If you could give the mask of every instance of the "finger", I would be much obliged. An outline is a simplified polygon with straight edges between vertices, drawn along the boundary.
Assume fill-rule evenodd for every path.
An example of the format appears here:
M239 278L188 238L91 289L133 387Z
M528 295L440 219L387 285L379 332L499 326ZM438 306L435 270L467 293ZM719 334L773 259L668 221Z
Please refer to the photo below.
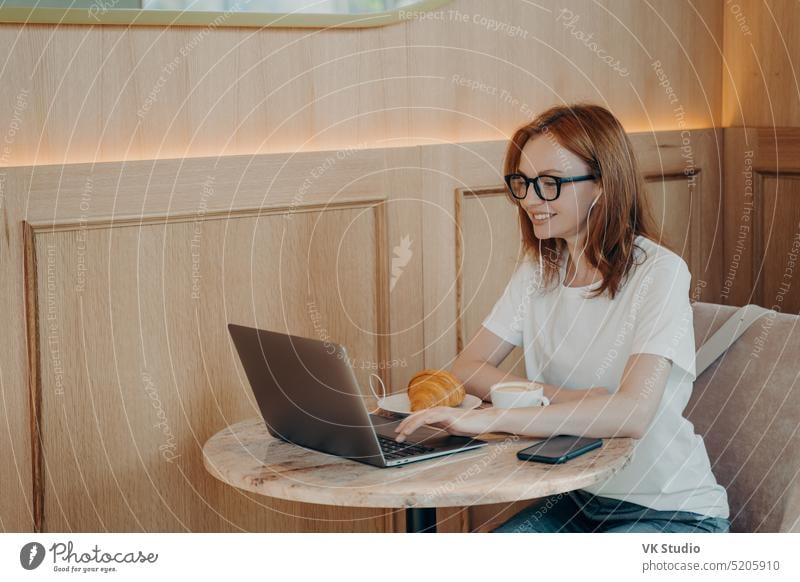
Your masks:
M418 411L411 414L403 419L398 425L395 429L395 432L398 432L412 421L422 415L426 414L428 412L428 408L427 410Z
M440 408L435 408L422 411L405 419L408 423L403 427L398 426L399 430L399 434L396 438L397 442L402 442L406 436L412 433L423 424L429 424L445 420L448 416L447 411Z
M406 418L397 428L398 435L395 439L402 443L406 436L412 433L424 424L430 423L432 419L432 409L425 409L427 410L420 411Z
M410 416L407 416L401 420L395 428L395 432L398 432L404 427L408 424L408 419L409 421Z
M406 436L412 433L421 425L425 422L424 418L425 414L418 413L404 420L402 426L398 426L396 430L397 434L396 439L399 443L405 440Z

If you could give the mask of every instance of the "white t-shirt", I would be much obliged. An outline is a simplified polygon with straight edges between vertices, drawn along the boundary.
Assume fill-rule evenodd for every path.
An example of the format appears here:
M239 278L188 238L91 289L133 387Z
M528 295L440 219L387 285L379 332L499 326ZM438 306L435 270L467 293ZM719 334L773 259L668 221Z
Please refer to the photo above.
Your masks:
M633 353L649 353L668 357L673 364L657 413L643 438L637 441L632 458L625 467L605 481L583 489L596 495L622 500L659 510L688 511L714 517L730 517L726 491L715 479L702 438L694 432L694 427L682 414L690 398L695 377L695 346L692 308L689 301L690 271L680 256L644 237L638 236L635 241L634 266L613 301L605 293L596 299L584 296L591 287L564 287L567 251L562 252L559 285L541 289L538 264L529 257L518 266L501 296L482 325L507 342L523 347L528 379L575 389L603 386L616 393L628 358Z

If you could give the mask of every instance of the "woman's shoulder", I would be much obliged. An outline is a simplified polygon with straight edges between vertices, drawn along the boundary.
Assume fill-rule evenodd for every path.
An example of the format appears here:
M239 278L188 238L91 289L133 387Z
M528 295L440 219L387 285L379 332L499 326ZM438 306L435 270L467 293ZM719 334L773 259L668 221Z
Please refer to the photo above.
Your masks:
M643 274L651 273L655 270L674 272L689 272L688 266L683 258L678 254L664 246L642 235L638 235L634 241L633 261L635 270Z
M522 286L538 286L540 271L538 262L529 254L525 254L516 264L511 279L512 283Z
M538 261L527 254L516 261L512 274L508 281L509 290L513 297L519 298L537 293L541 287L540 279L541 281L540 269Z

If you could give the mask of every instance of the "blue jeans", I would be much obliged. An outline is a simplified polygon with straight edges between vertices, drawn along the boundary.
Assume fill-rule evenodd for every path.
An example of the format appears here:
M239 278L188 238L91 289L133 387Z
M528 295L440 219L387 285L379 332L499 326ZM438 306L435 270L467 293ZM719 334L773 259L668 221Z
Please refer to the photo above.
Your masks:
M547 497L518 513L491 532L501 533L558 533L625 532L646 533L650 532L663 533L722 533L730 531L729 519L708 516L686 511L659 511L629 502L594 495L581 489Z

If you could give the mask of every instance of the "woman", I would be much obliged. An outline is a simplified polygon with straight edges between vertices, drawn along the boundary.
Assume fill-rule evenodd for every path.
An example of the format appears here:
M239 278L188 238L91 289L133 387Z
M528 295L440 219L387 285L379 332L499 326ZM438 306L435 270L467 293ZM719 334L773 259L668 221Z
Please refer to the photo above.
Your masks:
M399 442L423 424L438 426L453 434L470 435L495 431L537 437L566 434L596 437L630 437L638 439L632 461L606 481L577 491L551 496L519 513L493 531L580 532L594 531L673 532L729 531L727 494L714 478L704 444L682 413L690 397L695 373L695 348L692 312L689 300L690 272L682 258L659 243L631 143L618 120L603 107L582 104L549 109L514 133L504 162L509 198L518 209L526 255L479 331L455 361L452 372L463 381L468 392L488 400L490 387L501 380L538 380L552 404L546 407L463 411L441 406L411 414L397 428ZM527 378L517 378L496 368L516 345L524 348Z

